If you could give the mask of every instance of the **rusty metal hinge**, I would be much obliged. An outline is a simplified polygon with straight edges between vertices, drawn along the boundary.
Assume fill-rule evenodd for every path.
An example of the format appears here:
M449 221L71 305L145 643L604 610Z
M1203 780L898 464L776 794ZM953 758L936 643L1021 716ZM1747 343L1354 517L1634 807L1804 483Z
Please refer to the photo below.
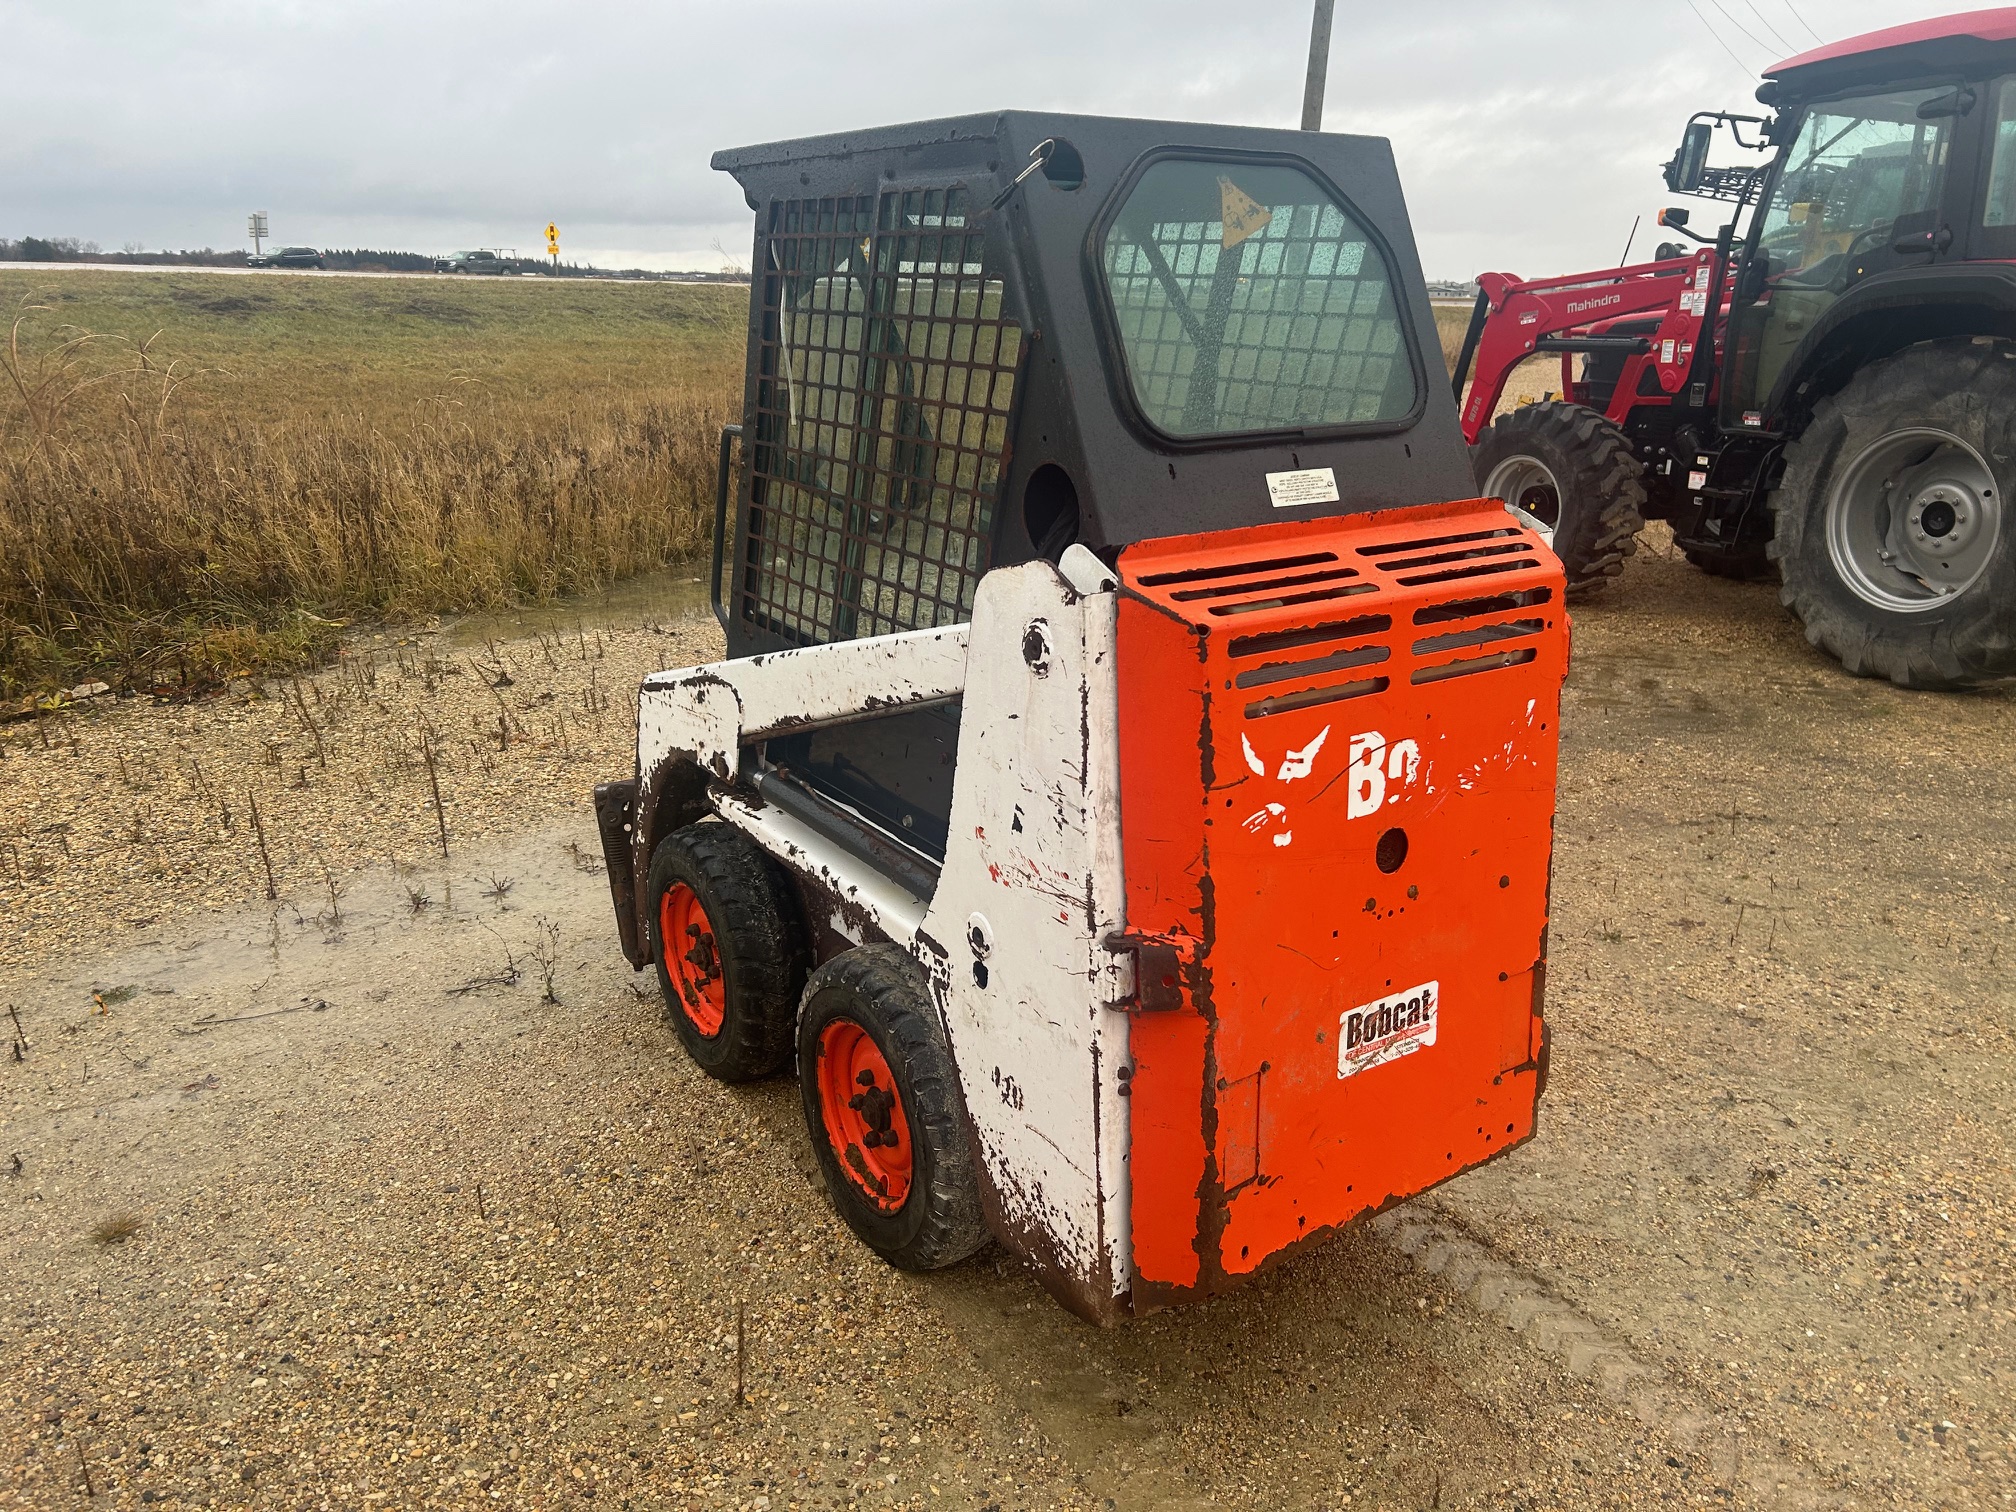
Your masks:
M1131 954L1134 958L1135 994L1127 1008L1137 1012L1177 1012L1185 1006L1182 978L1185 964L1194 954L1194 942L1181 938L1125 932L1107 934L1102 943L1109 952Z

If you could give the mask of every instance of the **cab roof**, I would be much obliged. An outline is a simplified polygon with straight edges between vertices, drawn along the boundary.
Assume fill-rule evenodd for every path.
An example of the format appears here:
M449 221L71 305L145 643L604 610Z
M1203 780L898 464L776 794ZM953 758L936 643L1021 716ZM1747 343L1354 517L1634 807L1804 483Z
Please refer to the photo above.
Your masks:
M2016 7L2000 7L1953 14L1881 29L1830 43L1778 62L1764 71L1768 82L1758 93L1768 104L1790 95L1805 96L1864 83L1942 72L1978 73L2016 61Z

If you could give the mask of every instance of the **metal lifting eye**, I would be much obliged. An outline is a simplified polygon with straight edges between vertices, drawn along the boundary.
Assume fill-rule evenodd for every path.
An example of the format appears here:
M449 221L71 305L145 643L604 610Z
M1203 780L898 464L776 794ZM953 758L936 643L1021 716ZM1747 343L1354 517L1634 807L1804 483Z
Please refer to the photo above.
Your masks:
M1055 138L1045 138L1030 150L1031 161L993 200L991 208L999 209L1025 180L1046 166L1056 146Z
M1029 155L1032 160L1018 175L1011 186L1018 185L1047 164L1055 150L1056 143L1054 138L1047 138L1032 147Z

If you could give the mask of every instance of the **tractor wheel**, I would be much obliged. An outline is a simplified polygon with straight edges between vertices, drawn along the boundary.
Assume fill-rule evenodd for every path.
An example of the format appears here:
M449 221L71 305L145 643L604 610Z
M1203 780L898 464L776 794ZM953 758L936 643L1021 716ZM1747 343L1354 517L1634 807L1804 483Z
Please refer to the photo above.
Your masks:
M831 1200L842 1218L863 1242L900 1270L926 1271L949 1266L971 1255L986 1241L978 1182L950 1051L915 964L898 946L866 945L846 951L815 971L806 986L797 1037L799 1074L805 1117Z
M1483 495L1500 499L1531 517L1565 567L1570 597L1587 596L1621 573L1624 558L1634 553L1646 498L1641 468L1624 433L1598 412L1580 405L1551 401L1523 407L1496 420L1472 449L1472 465Z
M711 1076L730 1083L755 1079L778 1071L790 1054L798 991L805 977L807 956L794 897L774 862L751 838L724 823L700 823L678 830L659 843L649 871L649 924L660 984L674 1028L692 1060Z
M2016 517L2004 508L2007 491L2016 481L2016 345L1958 341L1923 345L1871 364L1818 406L1804 432L1786 448L1783 477L1773 497L1776 532L1770 549L1783 577L1782 600L1803 622L1809 642L1838 658L1847 671L1921 689L1960 689L2016 675Z

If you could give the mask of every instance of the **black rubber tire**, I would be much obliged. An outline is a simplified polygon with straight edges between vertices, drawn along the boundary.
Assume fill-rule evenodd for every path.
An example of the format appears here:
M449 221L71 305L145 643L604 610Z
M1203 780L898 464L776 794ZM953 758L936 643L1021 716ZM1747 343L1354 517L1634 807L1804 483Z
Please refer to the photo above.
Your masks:
M775 1074L789 1059L798 999L810 961L797 901L779 866L745 833L720 822L702 822L676 831L659 842L649 872L646 918L651 947L667 1015L691 1059L710 1076L725 1082L743 1082ZM674 942L674 950L710 949L719 963L724 989L724 1016L717 1033L704 1034L685 1009L666 967L667 942L662 939L660 899L674 882L684 882L699 899L712 932L710 942Z
M1994 472L1997 490L2006 501L2016 484L2016 430L2016 345L1963 340L1928 343L1872 363L1857 373L1842 390L1818 403L1806 429L1786 447L1783 474L1773 495L1774 536L1769 550L1782 575L1781 601L1802 621L1809 643L1833 656L1853 675L1885 678L1904 688L1959 690L2016 676L2016 512L2006 510L1999 541L1980 578L1939 609L1913 613L1891 612L1860 597L1843 581L1828 549L1823 515L1833 471L1890 431L1919 426L1942 428L1972 445Z
M1559 518L1554 524L1554 550L1565 566L1569 596L1586 598L1622 572L1624 559L1635 552L1646 500L1641 467L1624 432L1595 410L1561 400L1528 405L1498 418L1471 449L1472 466L1480 492L1495 469L1510 458L1527 455L1542 464L1555 478L1559 494Z
M1690 564L1708 575L1737 582L1757 582L1773 577L1777 571L1768 553L1768 543L1761 543L1731 552L1711 552L1685 547L1681 548L1682 554Z
M830 1198L838 1214L864 1243L900 1270L920 1272L943 1268L969 1257L987 1241L978 1178L951 1053L917 965L899 946L872 943L849 950L821 965L807 982L797 1032L799 1077L804 1115ZM888 1063L914 1143L912 1189L895 1213L880 1212L857 1191L827 1133L820 1106L818 1082L820 1035L831 1021L845 1018L864 1029Z

